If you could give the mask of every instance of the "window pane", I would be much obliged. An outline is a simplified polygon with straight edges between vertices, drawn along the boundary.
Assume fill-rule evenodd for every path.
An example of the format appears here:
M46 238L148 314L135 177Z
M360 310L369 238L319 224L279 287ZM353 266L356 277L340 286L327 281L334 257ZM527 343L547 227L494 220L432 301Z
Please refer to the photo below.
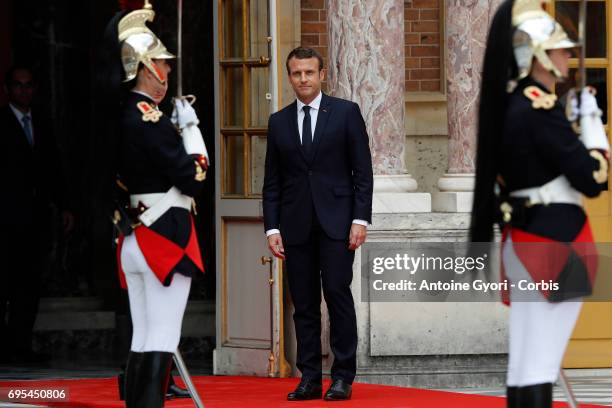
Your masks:
M250 86L251 124L252 127L266 127L270 111L270 106L271 100L266 97L270 93L269 78L269 68L255 68L251 69L251 82Z
M225 135L225 158L224 193L228 195L244 195L244 138L242 135L234 136Z
M265 166L266 144L266 137L262 135L253 135L250 137L251 147L250 153L251 165L251 176L250 191L252 195L261 195L262 193Z
M269 23L268 18L268 0L251 0L250 5L249 27L250 39L250 57L254 58L258 58L262 56L269 57L269 48L267 40Z
M605 32L606 26L606 2L602 1L588 1L587 6L586 33L586 58L606 58L606 40L607 36ZM571 39L578 40L579 1L555 1L556 18L567 32Z
M224 0L223 9L223 51L224 53L223 58L242 58L244 53L243 12L243 4L242 0Z
M243 104L244 100L244 91L243 86L244 82L243 67L232 67L230 68L224 68L224 120L223 125L227 127L229 126L240 127L244 126L244 108Z
M587 74L587 85L593 86L597 91L596 99L599 107L603 111L602 119L603 123L607 124L608 120L607 116L608 112L608 105L607 84L606 80L607 76L607 70L604 68L587 68L586 72ZM557 93L561 99L571 88L576 86L577 69L570 69L569 80L562 84L557 85Z

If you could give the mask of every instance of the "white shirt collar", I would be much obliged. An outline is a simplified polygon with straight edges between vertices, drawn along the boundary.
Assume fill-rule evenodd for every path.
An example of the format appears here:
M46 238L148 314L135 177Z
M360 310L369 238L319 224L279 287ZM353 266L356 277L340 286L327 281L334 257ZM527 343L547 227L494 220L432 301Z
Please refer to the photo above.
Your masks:
M320 105L322 98L322 92L320 91L318 95L313 101L308 104L312 109L319 110ZM303 102L298 99L297 100L297 109L298 113L301 112L303 107L307 105L303 103Z
M9 103L9 105L15 115L20 123L21 124L22 124L22 120L25 115L27 115L30 117L30 121L32 117L31 110L30 110L25 114L11 103Z

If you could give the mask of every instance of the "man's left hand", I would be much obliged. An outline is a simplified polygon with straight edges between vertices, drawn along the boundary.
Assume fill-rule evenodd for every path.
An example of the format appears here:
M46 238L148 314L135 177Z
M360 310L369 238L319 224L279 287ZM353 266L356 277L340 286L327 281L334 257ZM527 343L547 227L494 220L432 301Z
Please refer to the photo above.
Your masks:
M351 227L349 238L349 249L353 251L357 249L365 242L367 231L367 227L363 225L353 223Z

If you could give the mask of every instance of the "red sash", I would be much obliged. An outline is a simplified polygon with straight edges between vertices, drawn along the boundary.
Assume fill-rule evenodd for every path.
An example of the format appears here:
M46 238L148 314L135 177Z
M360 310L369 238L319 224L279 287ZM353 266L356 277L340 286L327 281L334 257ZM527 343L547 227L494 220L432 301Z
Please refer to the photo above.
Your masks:
M194 226L193 217L191 217L191 232L189 240L185 248L183 248L170 240L143 225L142 225L133 230L140 249L148 265L155 274L162 284L164 284L169 275L180 261L186 256L195 264L200 271L204 272L200 250ZM127 288L124 273L122 269L120 255L123 242L123 236L121 236L118 243L117 250L118 270L120 282L122 288Z
M517 244L513 248L517 256L534 281L551 281L556 282L568 264L571 255L576 255L584 267L591 289L594 285L598 263L598 255L588 220L586 220L580 232L571 243L560 242L516 228L509 229L505 228L502 234L502 241L506 242L509 231L513 242ZM502 282L506 277L502 261L501 276ZM548 299L550 295L548 290L541 293ZM505 293L503 299L505 304L510 302ZM537 245L522 245L526 243L534 243Z

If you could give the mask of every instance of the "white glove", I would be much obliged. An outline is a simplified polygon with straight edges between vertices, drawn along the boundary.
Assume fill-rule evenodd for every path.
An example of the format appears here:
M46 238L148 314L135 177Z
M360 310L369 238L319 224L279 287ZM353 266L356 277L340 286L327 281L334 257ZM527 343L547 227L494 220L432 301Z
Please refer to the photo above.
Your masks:
M580 116L601 116L602 112L599 108L595 96L595 89L591 87L585 87L581 93Z
M604 128L601 118L602 113L597 104L592 88L587 87L581 91L580 116L580 122L581 134L580 139L588 150L596 149L609 153L610 149L609 143Z
M174 98L174 107L173 112L171 118L172 123L180 129L183 130L191 126L196 126L199 124L199 120L197 116L195 111L187 99L183 98Z
M575 88L570 89L567 99L569 107L568 106L567 115L568 119L572 122L576 121L578 117L589 116L601 116L602 113L597 104L593 87L587 87L582 90L580 98L580 106L579 108Z
M566 115L569 121L573 123L573 122L577 121L580 115L580 109L578 105L578 100L576 94L576 90L577 89L573 88L569 90L567 98L567 102Z

